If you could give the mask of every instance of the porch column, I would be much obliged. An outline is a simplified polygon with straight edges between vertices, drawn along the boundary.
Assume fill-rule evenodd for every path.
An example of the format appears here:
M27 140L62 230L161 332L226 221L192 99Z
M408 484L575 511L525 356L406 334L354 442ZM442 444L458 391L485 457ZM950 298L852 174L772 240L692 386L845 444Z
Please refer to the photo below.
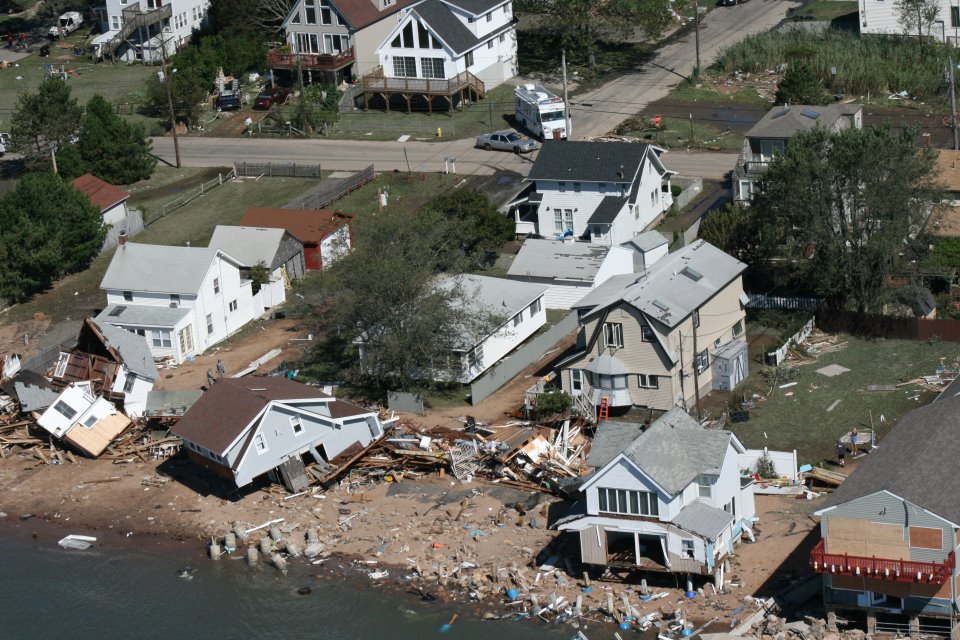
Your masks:
M876 633L876 613L872 610L868 610L866 613L866 628L867 634L872 635Z
M915 615L911 615L909 619L909 633L911 638L919 638L920 633L919 622L919 616Z
M837 620L837 616L834 610L829 609L827 613L827 630L833 633L838 633Z

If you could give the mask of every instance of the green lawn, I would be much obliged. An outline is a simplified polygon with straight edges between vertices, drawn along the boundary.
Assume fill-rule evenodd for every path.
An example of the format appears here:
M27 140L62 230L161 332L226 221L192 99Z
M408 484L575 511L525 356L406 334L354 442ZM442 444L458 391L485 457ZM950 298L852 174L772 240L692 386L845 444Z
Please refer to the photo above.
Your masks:
M133 239L134 242L156 244L206 246L216 224L236 224L249 206L279 206L316 184L316 180L285 178L263 178L257 181L227 182L151 225ZM50 289L26 303L14 306L1 317L0 321L10 322L28 319L40 311L55 321L81 317L103 307L105 300L98 287L114 254L112 250L96 258L87 270L65 277ZM133 194L130 202L134 206L143 208L145 212L175 197L182 190L193 190L198 183L224 169L180 169L158 168L151 179L133 185L130 189Z
M858 2L854 1L820 0L811 0L801 8L790 14L792 20L799 18L805 20L830 21L840 17L852 14L855 21L858 10Z
M404 212L414 213L423 205L432 200L464 179L462 176L429 173L423 174L385 173L379 175L371 182L333 204L331 207L351 214L361 220L365 217L375 215L378 211L377 192L384 189L388 192L388 208L401 208Z
M722 93L713 88L707 81L698 86L688 82L680 82L668 96L667 101L688 102L703 102L721 104L737 103L741 104L770 106L770 102L751 88L742 88L729 94ZM711 72L704 72L705 77Z
M712 150L739 151L742 147L744 138L742 134L729 128L722 128L693 121L692 126L689 120L674 118L663 118L660 127L654 127L650 119L643 117L635 117L627 120L615 129L618 135L630 136L669 148L708 148Z
M767 447L778 450L797 450L800 463L813 463L833 456L836 440L853 428L870 429L871 415L880 441L906 412L930 402L935 394L922 391L915 385L908 385L894 391L872 392L864 390L871 384L890 385L934 373L942 357L951 362L960 355L960 345L953 343L930 343L921 341L871 340L842 336L849 343L846 349L821 355L816 363L796 367L796 385L780 390L781 379L770 393L770 384L760 376L761 366L752 358L750 380L736 393L758 393L766 400L754 398L757 404L748 423L728 424L748 448ZM815 371L830 364L838 364L851 370L834 377L820 375ZM841 401L830 411L826 411L836 400ZM754 336L760 327L753 327L750 332Z

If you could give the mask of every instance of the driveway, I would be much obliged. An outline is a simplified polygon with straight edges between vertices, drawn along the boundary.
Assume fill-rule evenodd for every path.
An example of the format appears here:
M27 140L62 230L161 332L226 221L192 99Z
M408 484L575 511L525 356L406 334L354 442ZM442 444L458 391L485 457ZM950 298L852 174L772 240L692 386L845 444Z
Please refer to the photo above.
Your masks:
M645 109L649 103L665 97L675 85L690 75L695 65L695 37L692 31L687 35L675 39L661 49L653 60L635 73L626 75L591 92L576 96L571 102L574 135L577 139L607 134L627 118ZM747 36L769 30L784 19L789 8L801 6L801 2L790 0L754 0L745 4L728 7L717 7L702 19L700 27L701 66L705 68L714 62L722 48Z

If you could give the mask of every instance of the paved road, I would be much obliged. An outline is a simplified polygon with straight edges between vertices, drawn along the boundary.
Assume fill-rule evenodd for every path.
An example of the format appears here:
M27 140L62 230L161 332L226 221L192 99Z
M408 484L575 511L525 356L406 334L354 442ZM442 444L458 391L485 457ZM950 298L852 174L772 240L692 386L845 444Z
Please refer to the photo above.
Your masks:
M690 74L695 65L695 38L692 31L688 35L675 40L661 49L654 60L638 72L626 75L592 92L577 96L572 102L573 130L576 138L602 135L609 132L625 119L641 111L650 103L666 96L675 85ZM768 30L784 19L789 8L800 6L800 2L792 0L754 0L745 4L731 7L717 7L704 17L700 26L700 39L701 65L705 68L715 60L722 47L750 35Z

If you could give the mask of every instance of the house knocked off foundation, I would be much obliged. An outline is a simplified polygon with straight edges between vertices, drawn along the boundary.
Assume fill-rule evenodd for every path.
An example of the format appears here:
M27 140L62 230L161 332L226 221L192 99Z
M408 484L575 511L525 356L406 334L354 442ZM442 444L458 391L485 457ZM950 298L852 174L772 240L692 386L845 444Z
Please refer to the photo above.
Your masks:
M821 519L821 539L810 554L810 567L823 575L825 603L830 629L843 622L871 633L957 637L958 578L955 557L960 527L960 477L956 470L960 425L960 397L949 394L949 388L936 402L908 413L853 474L832 494L817 514Z

